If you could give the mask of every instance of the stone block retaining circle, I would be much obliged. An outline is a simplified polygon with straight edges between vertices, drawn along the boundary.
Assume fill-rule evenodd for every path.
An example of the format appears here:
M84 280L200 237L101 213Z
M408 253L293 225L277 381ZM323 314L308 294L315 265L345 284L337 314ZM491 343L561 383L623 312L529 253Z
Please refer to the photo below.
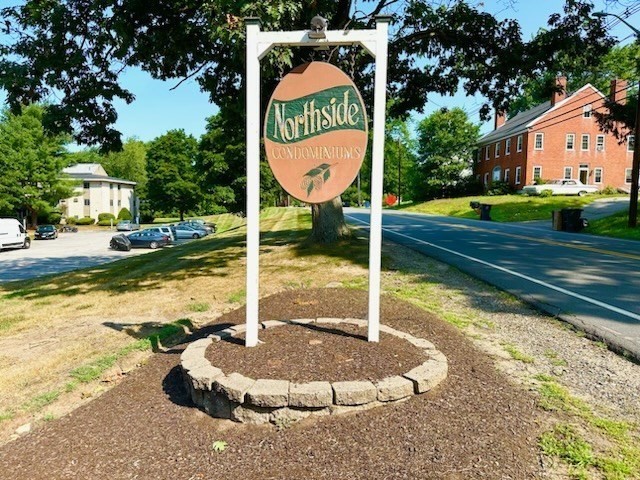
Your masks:
M376 382L364 381L341 381L337 382L317 381L299 384L292 383L287 380L261 379L254 380L236 372L225 374L204 356L208 346L223 339L243 333L246 329L245 325L235 325L193 342L182 352L180 364L186 386L194 403L213 417L231 419L239 422L256 424L269 422L274 423L295 421L313 415L322 415L346 413L401 401L415 395L424 393L434 388L447 377L448 365L446 357L430 342L384 325L379 326L381 331L399 337L424 350L428 358L424 363L403 374L382 379ZM347 318L319 318L317 319L271 320L260 323L262 328L273 328L284 325L325 324L345 323L366 326L366 320Z

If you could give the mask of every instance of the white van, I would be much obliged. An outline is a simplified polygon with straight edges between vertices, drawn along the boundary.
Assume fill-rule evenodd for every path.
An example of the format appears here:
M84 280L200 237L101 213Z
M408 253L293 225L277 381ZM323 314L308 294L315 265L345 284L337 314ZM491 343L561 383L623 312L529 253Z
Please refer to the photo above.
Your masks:
M31 240L22 224L18 220L11 218L0 218L0 250L12 248L23 248L28 249L30 246Z

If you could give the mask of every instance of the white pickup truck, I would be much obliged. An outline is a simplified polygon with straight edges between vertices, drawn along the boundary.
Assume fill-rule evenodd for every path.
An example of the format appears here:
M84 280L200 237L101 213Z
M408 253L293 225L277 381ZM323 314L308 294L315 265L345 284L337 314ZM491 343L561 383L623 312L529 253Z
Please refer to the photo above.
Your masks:
M23 248L28 249L31 244L31 240L22 224L18 220L11 218L0 218L0 250L12 248Z
M551 191L552 195L576 195L583 196L590 193L594 193L598 191L598 187L591 185L585 185L580 180L570 179L560 179L556 180L552 180L546 183L537 185L529 185L524 187L521 191L521 193L531 195L540 195L543 191L547 190Z

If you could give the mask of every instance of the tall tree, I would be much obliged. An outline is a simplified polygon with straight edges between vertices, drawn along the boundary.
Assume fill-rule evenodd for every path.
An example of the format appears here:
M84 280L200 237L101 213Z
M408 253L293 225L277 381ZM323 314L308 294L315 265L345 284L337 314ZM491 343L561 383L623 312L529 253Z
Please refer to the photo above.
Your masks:
M416 161L415 152L415 142L411 135L410 128L408 122L400 119L392 119L387 121L386 130L385 155L385 165L383 185L384 192L397 194L399 202L402 198L410 197L407 180L409 173L414 167Z
M184 214L197 206L200 199L201 193L196 180L195 164L198 148L197 140L192 136L187 134L182 130L172 130L150 142L147 154L147 172L148 178L147 191L147 198L155 211L162 211L167 213L177 211L183 221Z
M553 70L545 72L535 78L526 79L523 83L521 92L510 105L509 114L511 116L547 101L556 87L556 78L559 72L567 77L567 91L574 91L589 83L606 95L609 93L610 81L617 78L635 82L638 74L637 67L637 62L640 57L640 45L633 43L622 46L614 46L603 56L596 60L595 64L586 64L578 58L573 58L566 56L559 59Z
M419 159L412 176L413 199L425 199L448 196L455 192L462 183L470 176L473 158L473 152L479 136L479 126L470 122L465 111L459 108L449 110L443 109L435 112L421 121L418 127L418 153Z
M45 132L42 123L44 108L38 105L32 105L23 109L22 115L15 115L5 111L0 118L0 212L15 215L16 211L26 211L32 225L36 225L38 215L52 210L62 198L70 197L73 190L73 184L63 179L62 170L67 164L64 147L69 138L64 135L51 135Z
M109 152L102 158L102 165L110 176L137 182L136 193L139 198L146 198L147 181L146 156L147 148L146 144L142 141L135 138L129 138L125 142L121 151L113 152Z
M476 1L380 0L365 2L365 14L355 0L319 0L305 3L288 0L214 1L184 0L173 2L63 0L54 2L30 1L3 9L2 41L10 42L1 47L5 55L0 63L0 86L6 90L11 108L39 100L54 91L63 95L47 117L47 126L71 133L76 124L75 138L82 143L119 144L119 133L112 127L117 117L113 100L133 101L133 95L119 83L119 74L128 66L140 67L158 79L195 78L228 119L242 126L244 97L243 74L245 53L243 16L259 16L264 30L294 30L308 28L311 18L318 14L328 18L331 29L373 28L377 13L393 13L393 29L389 52L389 96L395 100L392 115L403 115L412 110L421 111L430 93L453 94L461 83L468 94L480 93L488 99L479 114L486 119L494 106L505 111L510 98L518 93L518 80L530 78L552 68L559 54L594 60L612 45L601 20L591 19L593 4L588 0L567 0L563 12L550 16L548 28L526 43L522 38L520 26L515 19L500 20L481 10ZM353 46L310 54L307 49L276 48L263 62L263 94L268 96L283 71L314 56L351 71L370 108L372 103L373 60ZM330 215L314 215L314 237L324 241L337 238L344 229L339 199L332 202ZM325 229L319 222L326 218L331 227Z

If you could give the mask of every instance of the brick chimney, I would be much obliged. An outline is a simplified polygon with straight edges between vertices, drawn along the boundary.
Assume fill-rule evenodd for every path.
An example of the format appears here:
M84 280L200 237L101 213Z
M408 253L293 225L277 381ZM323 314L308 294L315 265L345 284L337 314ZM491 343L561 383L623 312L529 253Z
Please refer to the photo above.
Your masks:
M552 92L551 101L551 105L552 107L557 103L561 101L566 98L566 92L567 80L565 76L558 76L556 79L556 85L557 89Z
M496 110L495 112L494 123L494 129L497 129L506 123L506 115L504 111L500 111Z
M621 79L613 79L610 84L610 89L609 100L612 102L618 103L625 106L627 99L627 93L628 81Z

